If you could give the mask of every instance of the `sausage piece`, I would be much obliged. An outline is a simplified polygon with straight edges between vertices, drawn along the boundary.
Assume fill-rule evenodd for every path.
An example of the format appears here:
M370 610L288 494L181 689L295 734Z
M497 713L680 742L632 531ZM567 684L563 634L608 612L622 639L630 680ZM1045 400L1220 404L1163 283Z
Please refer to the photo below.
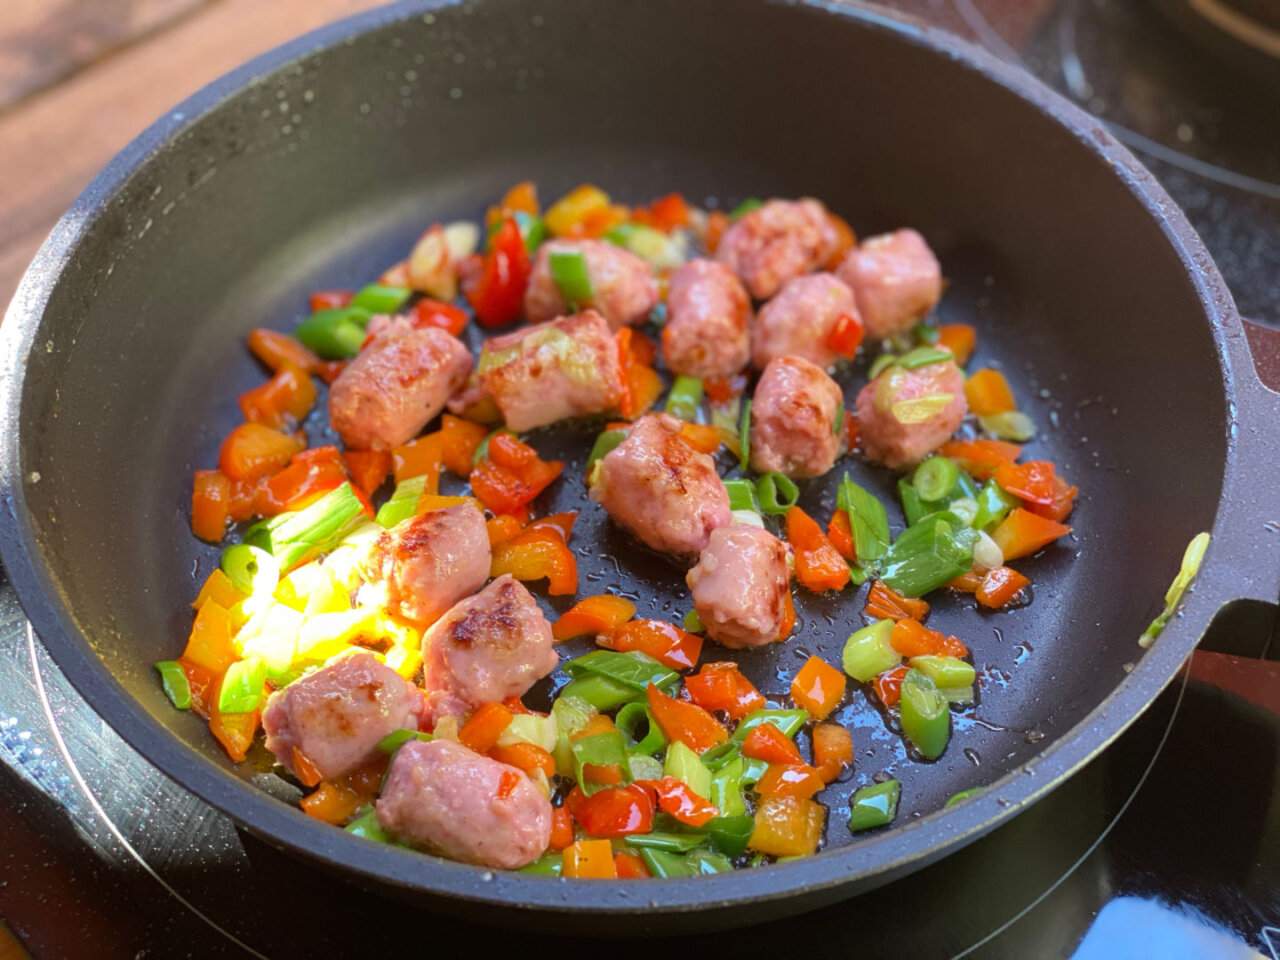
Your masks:
M681 423L676 418L665 414L644 416L630 427L627 438L600 461L590 491L591 498L602 505L612 518L655 550L682 556L695 556L705 547L712 530L732 522L728 495L710 456L694 451L680 436Z
M341 776L380 756L375 748L381 739L398 729L417 729L424 709L423 693L368 651L363 650L341 657L271 694L262 715L267 747L287 770L295 773L294 748L326 779Z
M868 458L896 468L919 462L948 439L960 425L967 411L963 378L953 359L949 359L910 370L894 365L887 368L861 390L856 401L859 433L864 451Z
M783 356L800 357L826 370L841 358L828 342L842 314L860 322L860 316L851 290L833 274L823 272L795 278L787 282L775 297L767 302L760 310L751 331L752 363L761 371L775 358Z
M818 477L832 468L844 444L843 394L838 384L819 367L800 357L780 357L770 362L759 380L752 403L750 435L750 459L752 468L760 473L776 471L795 478Z
M667 366L675 373L700 378L732 377L747 364L750 344L748 326L751 315L750 300L742 284L730 269L714 261L696 258L680 268L670 278L667 302L668 318L662 333L662 344Z
M735 525L714 530L695 567L688 572L686 581L691 591L695 609L709 636L724 646L732 648L756 647L777 641L781 634L789 586L788 547L766 530L750 525Z
M416 328L404 317L382 325L374 340L353 359L331 385L329 399L330 424L348 447L356 449L390 450L411 440L443 409L446 402L466 381L474 363L470 353L458 339L437 328Z
M839 246L839 235L823 204L815 199L805 198L797 201L774 199L738 218L721 237L716 253L717 259L740 277L753 297L763 300L772 297L787 280L816 270L833 256Z
M911 229L902 229L892 233L868 238L846 255L837 268L837 274L853 291L868 337L881 339L908 331L935 307L943 293L940 263L920 233Z
M460 599L479 589L488 579L491 555L484 515L474 503L467 502L425 512L405 520L379 535L361 568L366 583L361 589L361 602L383 607L405 619L421 623L433 621Z
M459 744L445 739L426 742L411 739L396 752L375 810L379 823L397 839L449 859L499 869L515 869L534 861L546 850L550 840L552 809L550 802L519 769L478 754Z
M622 399L623 381L616 340L606 320L593 309L487 340L481 352L475 383L481 393L492 397L510 430L525 431L571 417L602 413L619 408ZM475 399L470 392L457 402L464 407Z
M458 716L482 704L524 694L538 680L552 672L560 661L553 647L552 628L534 598L521 583L504 574L479 593L456 604L424 634L422 643L428 710L434 722L445 716Z
M631 252L608 242L595 240L558 239L543 244L539 249L525 293L525 309L528 319L535 323L565 315L570 311L551 272L550 258L553 253L582 253L593 294L587 302L577 304L577 308L591 307L603 316L613 330L644 321L660 298L650 264Z

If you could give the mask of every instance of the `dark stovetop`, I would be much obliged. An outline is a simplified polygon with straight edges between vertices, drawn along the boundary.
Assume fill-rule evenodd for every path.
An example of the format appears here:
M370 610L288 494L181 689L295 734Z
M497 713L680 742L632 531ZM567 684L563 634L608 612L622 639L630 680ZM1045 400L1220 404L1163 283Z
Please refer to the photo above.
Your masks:
M1090 960L1280 957L1280 665L1268 659L1276 608L1256 604L1217 624L1182 676L1116 744L1063 787L995 833L938 864L868 895L803 917L751 929L749 947L780 955L814 943L839 956L1058 958ZM572 928L555 940L436 917L387 901L312 869L253 838L150 767L89 710L26 627L11 590L0 576L0 913L36 957L193 957L381 954L398 947L445 951L564 947ZM1280 60L1268 66L1189 17L1192 7L1224 7L1222 0L899 0L891 6L980 42L1002 57L1021 61L1042 79L1103 118L1157 174L1205 238L1245 315L1280 326ZM682 938L682 953L720 952L741 933Z

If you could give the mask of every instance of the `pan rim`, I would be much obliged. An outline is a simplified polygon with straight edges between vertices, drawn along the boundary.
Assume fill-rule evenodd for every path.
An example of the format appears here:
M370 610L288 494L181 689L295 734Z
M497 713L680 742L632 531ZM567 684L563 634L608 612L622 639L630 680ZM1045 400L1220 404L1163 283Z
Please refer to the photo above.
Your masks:
M358 878L432 896L528 910L606 915L706 911L781 899L843 886L869 889L953 851L1001 825L1080 769L1133 723L1175 675L1220 606L1237 597L1220 578L1203 578L1153 648L1137 658L1137 666L1095 709L1024 767L1009 773L968 802L804 860L745 871L652 884L636 881L572 885L559 879L500 873L386 846L370 844L314 820L243 781L176 738L137 704L94 654L45 565L27 514L19 437L24 368L50 297L72 260L89 225L141 166L173 139L244 88L347 39L457 4L457 0L413 0L357 14L319 29L253 59L192 95L139 135L100 172L55 227L24 275L0 327L0 497L4 504L0 555L33 629L82 696L134 748L160 771L268 842ZM1035 79L971 43L872 6L831 0L756 0L761 3L844 18L896 42L911 44L1000 86L1061 126L1109 167L1160 228L1196 291L1213 339L1227 405L1237 402L1237 367L1244 367L1242 324L1219 272L1185 217L1152 176L1099 122ZM1223 508L1239 451L1238 438L1229 432L1214 532L1223 526ZM1215 542L1204 562L1207 572L1225 548Z

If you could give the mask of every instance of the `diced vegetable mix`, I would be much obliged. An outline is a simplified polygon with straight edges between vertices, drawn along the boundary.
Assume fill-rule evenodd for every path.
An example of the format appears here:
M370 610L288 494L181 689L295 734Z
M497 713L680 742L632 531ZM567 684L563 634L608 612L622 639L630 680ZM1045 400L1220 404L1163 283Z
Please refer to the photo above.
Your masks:
M677 193L628 209L591 184L582 185L542 211L534 184L524 181L488 210L482 230L468 221L430 227L403 261L357 291L318 291L293 336L259 327L248 346L273 376L238 399L246 421L223 441L216 468L195 471L191 531L219 544L233 524L256 520L229 546L199 592L191 635L180 658L155 664L164 692L175 706L203 716L232 759L243 761L259 730L267 698L317 667L364 648L412 682L423 675L422 625L403 621L358 593L362 559L381 532L428 510L471 501L486 511L492 577L508 574L553 597L571 598L551 628L556 643L590 637L600 649L561 663L566 682L545 714L528 711L518 698L484 704L429 731L397 730L377 744L383 759L329 781L295 748L291 763L309 815L376 842L394 842L372 810L391 758L407 742L451 739L517 769L555 801L549 848L525 872L593 879L694 876L817 851L829 819L822 791L855 767L853 740L838 713L850 697L869 697L895 718L910 756L928 762L944 754L952 734L952 715L978 698L978 676L965 643L924 626L931 605L923 597L945 587L992 611L1028 601L1031 581L1006 563L1030 556L1063 536L1078 493L1049 463L1021 457L1036 430L1000 369L978 368L964 380L964 397L982 435L966 430L898 478L903 529L880 496L844 474L829 521L806 512L804 488L780 472L750 475L752 406L745 376L704 380L681 374L668 387L655 369L656 347L640 330L624 327L615 335L623 386L615 421L599 433L585 463L587 477L626 439L631 422L656 407L683 421L679 436L695 451L717 457L728 499L736 521L775 530L790 543L798 585L861 608L866 623L850 633L838 666L808 655L783 691L760 692L731 660L703 659L705 624L696 609L677 624L639 617L633 600L608 593L582 597L572 544L573 513L533 519L541 494L564 482L562 462L543 459L535 446L493 421L498 411L482 402L389 452L308 446L304 429L320 397L313 375L330 384L369 343L373 315L402 313L415 325L463 336L473 315L483 329L519 320L537 249L550 237L603 239L648 261L664 291L668 275L699 249L714 251L725 229L763 204L748 198L727 215L697 211ZM973 326L922 322L894 353L882 352L867 373L902 373L951 360L966 367L978 346ZM882 776L852 793L847 827L856 833L893 822L903 784ZM548 258L551 280L571 311L593 304L600 293L584 253L556 251ZM1163 611L1142 639L1149 644L1180 601L1208 540L1193 541ZM842 314L825 342L837 356L851 361L863 346L862 323ZM932 416L952 396L941 394L893 404L893 414L908 425ZM859 449L859 424L841 406L833 429L845 450ZM856 242L847 223L831 216L841 242L827 270ZM796 621L788 592L782 641ZM441 496L444 475L461 491ZM650 322L665 322L661 302Z

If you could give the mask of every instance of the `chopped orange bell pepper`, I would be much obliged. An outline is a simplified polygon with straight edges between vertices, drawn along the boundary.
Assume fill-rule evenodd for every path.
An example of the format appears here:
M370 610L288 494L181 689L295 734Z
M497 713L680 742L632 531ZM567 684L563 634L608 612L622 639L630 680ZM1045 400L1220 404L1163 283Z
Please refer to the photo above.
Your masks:
M821 723L815 726L812 734L814 761L814 765L825 783L831 783L846 769L852 766L854 758L851 734L844 726L834 723Z
M183 659L200 666L219 676L238 658L232 643L232 630L228 610L212 599L207 599L198 611L186 646L182 655Z
M618 852L614 858L616 875L618 879L640 879L649 878L651 874L644 860L636 854L624 852Z
M817 523L798 506L791 506L786 515L787 537L795 551L795 578L809 590L820 593L832 590L840 590L849 582L850 572L848 564L828 540Z
M816 656L811 656L793 679L790 690L791 696L797 705L808 711L817 720L825 719L839 703L845 694L846 676L843 672L832 667Z
M226 677L219 677L215 689L211 691L209 698L209 724L211 732L231 758L237 762L243 761L252 743L260 722L261 711L257 709L246 713L222 713L218 708L218 703L221 685Z
M981 586L983 579L983 575L975 571L971 570L947 582L946 586L959 592L974 593Z
M651 408L663 391L663 385L660 377L644 360L648 340L628 327L624 327L616 333L616 339L623 376L623 394L620 406L620 414L624 420L636 420Z
M793 597L789 585L784 593L783 602L784 607L778 642L785 641L793 631L796 621Z
M653 201L648 207L636 207L632 212L632 221L643 224L668 233L677 228L688 225L690 220L689 206L681 194L671 193Z
M484 754L491 750L512 719L512 712L499 702L488 702L477 708L458 731L458 741L476 753Z
M590 213L607 210L610 205L610 196L595 185L583 183L555 202L547 209L544 218L547 229L553 236L560 237L582 235L582 223Z
M609 647L620 652L639 651L675 670L691 669L695 666L701 650L703 639L668 622L658 620L640 619L624 623L610 638Z
M790 764L803 764L803 759L796 744L772 723L762 722L754 727L745 738L741 749L742 755L750 758L763 760L769 763Z
M248 347L255 357L274 373L282 369L285 363L291 363L308 372L315 372L322 362L320 358L295 338L286 334L266 328L255 328L248 337Z
M647 696L650 709L660 728L669 740L678 740L699 754L728 740L728 734L724 727L708 712L695 704L670 697L661 692L653 683L647 685Z
M713 405L722 405L727 404L744 392L748 381L745 375L740 374L727 378L722 377L708 378L703 381L705 395Z
M349 450L343 452L342 457L353 484L367 496L373 496L386 480L393 467L393 461L390 453L383 451L371 451Z
M776 856L808 856L815 852L821 839L825 818L825 806L810 799L784 796L763 796L757 806L753 831L747 845L756 852Z
M766 707L766 699L740 671L735 662L715 662L702 665L698 673L687 677L685 681L685 688L692 702L708 711L723 711L733 720L740 720L752 711Z
M988 368L977 371L967 378L964 388L970 411L980 416L1012 411L1017 409L1016 401L1005 377L1000 371Z
M487 533L491 548L512 538L521 531L521 523L519 519L509 514L505 514L494 517L486 522Z
M305 418L315 404L317 391L307 371L288 360L284 360L279 369L268 382L239 395L239 404L246 421L264 424L275 429L291 428Z
M1030 461L1020 464L1005 462L1000 464L995 471L994 478L997 484L1006 491L1029 503L1051 505L1057 494L1056 471L1053 463L1046 461Z
M337 378L345 369L348 363L346 360L337 360L333 361L320 361L315 371L316 375L328 385L332 385Z
M445 413L442 418L441 431L441 454L444 465L455 475L464 478L469 476L473 468L473 457L488 432L482 425Z
M259 516L270 517L285 511L302 509L325 494L343 485L348 479L343 460L336 447L326 446L303 451L295 456L289 466L258 485L253 508Z
M929 612L929 604L922 599L907 598L877 579L873 584L869 592L864 611L867 615L877 619L891 619L895 620L908 619L923 621Z
M492 547L490 575L495 578L507 574L520 581L548 580L547 593L553 596L570 595L577 592L578 572L576 560L572 552L558 535L544 530L533 529L525 531Z
M729 227L731 222L726 214L717 210L709 212L707 219L706 231L703 239L709 253L714 255L718 247L720 240Z
M439 476L443 464L442 453L442 441L440 431L410 441L402 446L396 447L391 451L392 457L394 480L398 484L405 480L420 476L425 477L424 486L424 493L439 493Z
M719 815L719 809L707 800L696 793L684 782L673 777L664 777L659 780L641 781L639 785L654 789L660 809L682 823L699 828Z
M489 756L493 759L513 766L530 775L541 769L548 777L555 776L555 760L549 752L536 744L522 741L504 746L496 744L489 752Z
M829 271L834 271L844 257L846 253L856 245L857 239L855 234L851 227L845 219L833 213L827 213L828 219L835 229L837 236L837 241L832 253L822 268Z
M585 737L614 732L616 728L612 718L604 714L594 714L584 727L576 733L571 735L571 740L581 739Z
M577 603L557 619L552 628L553 639L563 641L587 634L612 634L635 615L636 605L628 598L607 594L585 598Z
M1004 606L1016 597L1030 582L1029 578L1008 567L1001 566L987 572L980 587L974 592L979 604L992 608L998 608Z
M482 503L495 514L514 513L532 501L558 477L564 468L561 461L542 461L534 449L511 435L499 432L490 439L487 453L473 469L470 479L473 492Z
M1000 548L1006 561L1030 555L1070 532L1071 528L1051 519L1043 517L1022 508L1015 508L991 534L992 538Z
M224 535L230 511L230 480L218 470L200 470L195 472L193 485L191 526L193 534L204 540L216 543L221 541Z
M528 522L525 528L526 531L533 531L537 530L551 532L559 536L561 540L567 544L571 537L573 528L578 515L575 511L545 516Z
M192 605L193 609L198 611L203 605L205 601L211 599L220 606L228 610L246 596L236 589L224 572L219 568L215 568L206 580Z
M903 657L910 658L918 656L937 655L962 657L967 655L968 650L958 639L946 636L940 632L926 628L916 620L905 618L897 621L890 635L890 644Z
M847 512L838 508L833 514L828 527L827 536L830 543L842 557L849 561L856 561L856 549Z
M968 324L955 323L938 326L939 344L950 350L954 357L957 365L961 367L966 366L976 347L976 331L974 327Z
M566 877L585 879L617 879L617 874L611 843L606 839L598 840L580 840L563 849L562 875Z
M681 425L680 434L681 438L693 449L698 452L710 455L716 453L722 443L722 438L719 428L709 425L686 422Z
M552 821L549 845L549 849L553 851L563 850L574 842L574 834L571 815L565 807L557 807L552 810Z
M902 683L909 669L905 666L900 666L882 673L873 679L873 689L886 707L896 706L900 700Z
M219 469L231 480L253 481L273 474L284 468L294 456L305 448L305 441L258 423L246 423L234 429L223 442L219 456Z
M302 782L304 786L313 787L317 786L323 779L319 771L309 759L308 759L295 744L292 749L292 763L295 776Z
M970 441L948 441L939 448L939 453L956 461L958 465L977 480L984 481L991 478L1000 464L1007 461L1015 461L1021 454L1022 449L1019 445L1002 441L981 439Z
M763 796L778 796L810 798L827 786L819 771L814 767L804 764L774 764L769 765L765 773L755 785L756 792Z
M540 211L535 182L527 180L518 183L509 188L498 205L489 207L486 216L486 230L492 230L506 216L514 213L521 212L536 216Z
M187 679L191 694L191 711L206 720L210 717L211 699L218 691L221 675L189 660L181 656L178 661Z
M329 780L322 781L317 789L301 801L301 807L308 815L334 825L343 825L362 807L372 802L377 796L388 761L384 758L379 758L344 776Z
M1055 474L1053 481L1053 493L1051 502L1047 503L1028 502L1026 506L1028 510L1038 515L1061 523L1069 516L1073 509L1075 499L1078 493L1078 488L1069 484L1059 476Z

